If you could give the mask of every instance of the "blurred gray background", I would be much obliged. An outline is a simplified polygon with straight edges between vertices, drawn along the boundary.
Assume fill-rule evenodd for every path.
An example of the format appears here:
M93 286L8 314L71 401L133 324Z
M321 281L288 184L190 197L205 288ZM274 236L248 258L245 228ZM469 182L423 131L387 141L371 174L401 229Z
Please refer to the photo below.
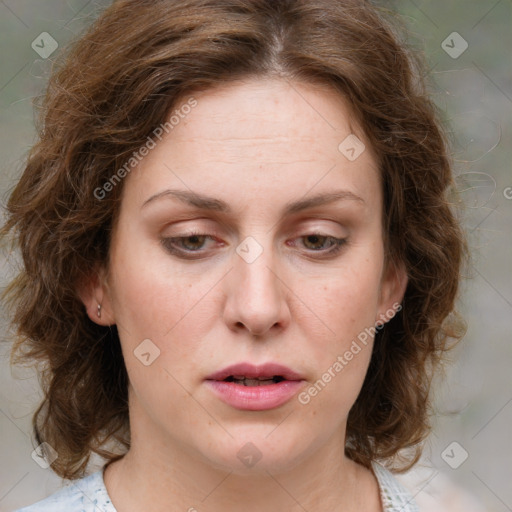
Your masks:
M468 322L468 334L453 354L444 379L437 382L435 392L437 415L434 432L426 446L424 456L417 468L400 479L413 490L424 511L512 511L512 349L510 321L512 314L512 174L511 170L512 154L512 0L399 0L392 2L379 2L398 12L407 25L413 47L425 50L432 80L431 91L453 134L453 155L457 180L466 208L463 214L473 256L459 307ZM55 45L63 46L83 30L110 1L64 0L0 0L0 104L1 148L0 201L4 204L22 169L27 152L35 139L32 99L44 89L56 51L48 55ZM43 498L62 486L61 480L32 461L31 453L35 446L31 436L31 418L40 396L37 378L30 370L8 367L9 343L0 343L0 512L10 511ZM0 286L4 287L16 263L4 253L0 257ZM1 309L1 339L7 339L6 314Z

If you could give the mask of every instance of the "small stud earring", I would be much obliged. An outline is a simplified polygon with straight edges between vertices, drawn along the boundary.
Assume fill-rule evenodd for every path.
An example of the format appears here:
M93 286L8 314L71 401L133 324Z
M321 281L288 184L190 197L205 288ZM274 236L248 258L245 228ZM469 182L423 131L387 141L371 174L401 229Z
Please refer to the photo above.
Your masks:
M97 314L98 318L101 318L101 306L102 308L101 304L98 304L97 309Z

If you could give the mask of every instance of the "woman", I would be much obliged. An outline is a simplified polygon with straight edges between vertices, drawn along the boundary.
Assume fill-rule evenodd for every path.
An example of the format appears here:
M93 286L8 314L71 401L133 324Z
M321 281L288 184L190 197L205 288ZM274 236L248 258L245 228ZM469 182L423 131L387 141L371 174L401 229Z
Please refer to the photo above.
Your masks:
M187 511L249 510L369 511L418 510L413 499L385 467L401 471L415 464L428 429L430 377L452 338L459 336L452 319L465 243L447 198L452 182L446 145L434 108L422 85L419 63L408 54L385 15L362 0L188 0L116 1L73 47L49 82L39 141L8 204L9 216L3 234L14 232L25 266L8 291L19 336L13 350L19 361L40 361L45 397L33 420L38 449L57 474L75 482L46 500L21 510ZM86 477L87 464L93 452L105 458L105 468Z

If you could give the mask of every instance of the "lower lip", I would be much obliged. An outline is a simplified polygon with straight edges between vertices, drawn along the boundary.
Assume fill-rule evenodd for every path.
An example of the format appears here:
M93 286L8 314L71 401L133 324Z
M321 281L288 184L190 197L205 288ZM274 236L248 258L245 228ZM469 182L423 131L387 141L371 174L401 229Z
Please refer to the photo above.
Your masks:
M272 409L284 404L294 396L302 385L303 381L282 381L278 383L256 386L246 386L232 382L208 380L206 382L217 396L226 403L237 409L259 411Z

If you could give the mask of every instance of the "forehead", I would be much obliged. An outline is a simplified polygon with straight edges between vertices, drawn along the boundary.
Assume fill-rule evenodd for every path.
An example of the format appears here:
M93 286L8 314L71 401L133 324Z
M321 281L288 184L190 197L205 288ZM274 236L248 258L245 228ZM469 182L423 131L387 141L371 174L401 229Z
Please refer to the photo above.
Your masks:
M285 202L314 188L316 192L327 191L333 187L344 186L359 195L373 195L377 193L379 180L376 161L369 146L354 160L348 159L340 149L340 145L346 138L355 136L364 143L365 138L359 129L349 106L338 92L328 87L273 79L267 80L254 79L229 83L222 86L186 96L173 108L174 118L173 128L140 163L129 179L129 194L139 203L163 189L180 187L212 196L212 191L227 196L249 199L258 194L273 201L281 199ZM192 96L197 103L193 109L184 109L179 117L180 107ZM274 190L282 191L279 196L271 195Z
M276 157L279 162L286 147L295 150L306 140L310 143L300 153L319 151L325 152L325 146L337 141L343 134L347 135L356 131L355 120L346 101L339 93L330 87L275 79L247 79L226 84L194 95L198 103L191 116L187 116L173 130L173 140L177 143L181 141L191 142L191 138L195 137L214 146L216 142L225 146L231 142L244 148L249 153L251 148L263 158ZM266 152L257 150L264 147Z

